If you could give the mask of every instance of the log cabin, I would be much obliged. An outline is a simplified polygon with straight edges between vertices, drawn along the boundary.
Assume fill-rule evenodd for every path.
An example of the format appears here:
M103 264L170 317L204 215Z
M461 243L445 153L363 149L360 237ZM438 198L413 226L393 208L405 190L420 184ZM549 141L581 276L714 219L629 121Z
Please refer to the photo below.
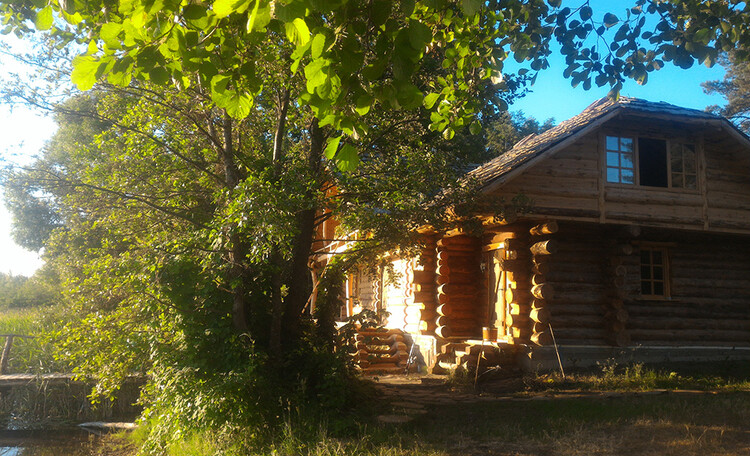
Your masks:
M509 151L471 171L468 176L481 186L483 233L455 230L445 233L425 232L421 259L393 258L393 267L402 279L353 277L347 287L347 299L360 306L389 312L387 327L404 330L417 343L428 366L472 339L517 348L520 365L529 370L588 366L604 360L647 363L750 359L750 139L724 118L706 112L621 96L618 100L604 98L593 103L580 114L539 135L524 138ZM521 194L529 201L529 210L519 213L497 206Z

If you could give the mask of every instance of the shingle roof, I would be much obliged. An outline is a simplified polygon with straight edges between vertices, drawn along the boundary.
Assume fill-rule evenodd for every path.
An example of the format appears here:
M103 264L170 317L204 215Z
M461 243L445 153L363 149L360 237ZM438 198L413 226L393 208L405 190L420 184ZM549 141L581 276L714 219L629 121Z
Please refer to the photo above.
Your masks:
M665 102L652 102L636 98L624 97L614 100L606 97L596 101L590 105L581 113L544 132L534 136L529 136L516 143L512 149L471 171L469 175L485 186L534 159L563 141L583 132L597 120L611 117L621 112L650 113L695 119L718 120L727 120L719 116L700 110L679 107Z

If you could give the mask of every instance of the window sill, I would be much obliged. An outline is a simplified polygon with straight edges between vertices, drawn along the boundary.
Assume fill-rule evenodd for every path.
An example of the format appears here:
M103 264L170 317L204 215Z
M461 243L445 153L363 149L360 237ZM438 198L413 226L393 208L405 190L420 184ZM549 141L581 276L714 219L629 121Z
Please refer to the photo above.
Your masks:
M636 184L618 183L605 181L605 189L608 187L623 189L634 189L647 191L652 192L663 192L685 194L689 194L700 195L701 193L699 189L690 189L676 188L660 187L644 186Z

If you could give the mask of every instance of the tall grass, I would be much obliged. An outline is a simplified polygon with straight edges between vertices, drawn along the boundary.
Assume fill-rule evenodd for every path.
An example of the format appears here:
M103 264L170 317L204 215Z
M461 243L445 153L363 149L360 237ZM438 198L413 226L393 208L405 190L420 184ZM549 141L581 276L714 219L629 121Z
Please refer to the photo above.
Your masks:
M54 307L36 307L34 308L12 309L0 309L0 335L9 334L35 336L31 338L14 338L10 354L7 373L36 373L69 372L69 366L54 359L52 347L45 339L45 331L53 327L60 310ZM6 338L0 336L0 350L5 344Z

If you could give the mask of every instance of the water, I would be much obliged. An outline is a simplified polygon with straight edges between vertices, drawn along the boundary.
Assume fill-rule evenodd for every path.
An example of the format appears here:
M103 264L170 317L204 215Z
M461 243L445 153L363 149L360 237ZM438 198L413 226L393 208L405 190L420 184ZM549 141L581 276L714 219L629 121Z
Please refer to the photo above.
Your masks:
M94 435L79 429L61 429L62 430L6 431L0 431L0 456L92 456L97 454L98 437Z

